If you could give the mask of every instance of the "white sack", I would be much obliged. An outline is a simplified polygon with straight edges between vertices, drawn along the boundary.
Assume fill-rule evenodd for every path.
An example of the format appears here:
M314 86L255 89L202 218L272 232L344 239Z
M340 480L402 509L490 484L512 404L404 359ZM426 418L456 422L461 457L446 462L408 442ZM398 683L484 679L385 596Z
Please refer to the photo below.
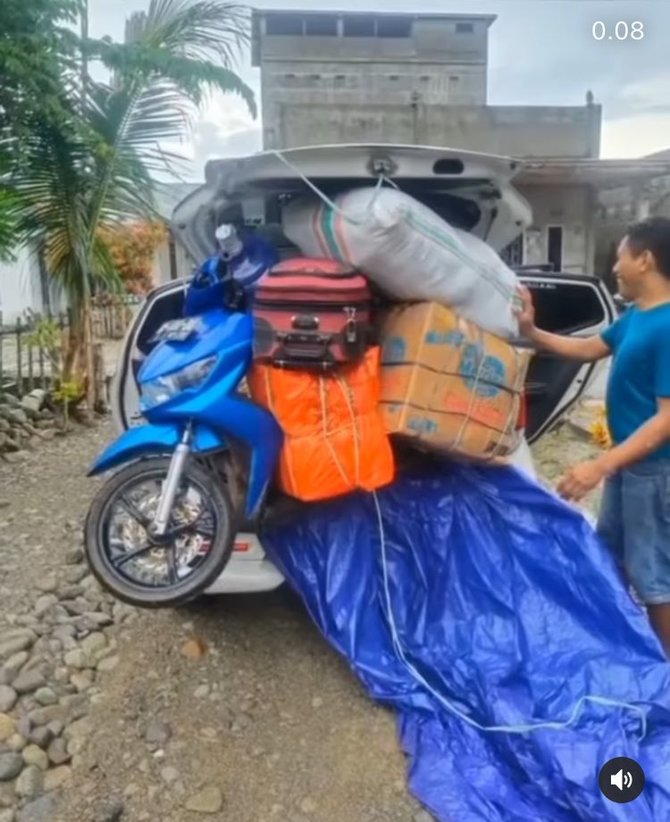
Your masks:
M447 305L485 330L506 338L518 336L518 324L513 311L518 283L516 276L485 242L448 224L434 212L406 194L391 188L361 188L340 195L335 199L336 211L319 199L299 199L289 204L283 211L283 229L287 238L307 256L325 257L349 262L367 276L392 298L410 301L434 301Z

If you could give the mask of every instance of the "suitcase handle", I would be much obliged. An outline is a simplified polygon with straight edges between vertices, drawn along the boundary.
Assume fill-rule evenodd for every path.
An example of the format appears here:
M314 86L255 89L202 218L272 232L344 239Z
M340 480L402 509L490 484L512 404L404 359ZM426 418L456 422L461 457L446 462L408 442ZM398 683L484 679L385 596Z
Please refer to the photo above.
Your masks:
M332 339L329 335L316 338L307 343L297 341L287 334L281 337L282 344L278 349L273 358L280 361L288 359L292 361L302 360L306 362L323 361L331 361L332 357L329 347Z
M304 314L302 315L292 316L292 327L299 331L315 331L319 329L319 320L317 316Z

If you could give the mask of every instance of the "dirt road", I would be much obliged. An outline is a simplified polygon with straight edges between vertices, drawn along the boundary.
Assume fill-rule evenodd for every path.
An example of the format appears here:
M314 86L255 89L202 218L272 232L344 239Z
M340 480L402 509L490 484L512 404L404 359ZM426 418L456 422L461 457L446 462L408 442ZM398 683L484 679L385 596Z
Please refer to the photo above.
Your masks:
M431 819L406 792L404 758L398 750L392 714L370 703L343 661L323 641L295 599L286 591L264 596L209 599L180 612L133 612L102 595L79 561L80 522L95 484L83 476L87 463L111 433L105 426L48 444L19 465L0 466L0 592L3 604L0 632L0 822L155 822L193 822L207 818L238 822L427 822ZM569 462L593 451L564 432L547 438L537 451L545 475L554 480Z

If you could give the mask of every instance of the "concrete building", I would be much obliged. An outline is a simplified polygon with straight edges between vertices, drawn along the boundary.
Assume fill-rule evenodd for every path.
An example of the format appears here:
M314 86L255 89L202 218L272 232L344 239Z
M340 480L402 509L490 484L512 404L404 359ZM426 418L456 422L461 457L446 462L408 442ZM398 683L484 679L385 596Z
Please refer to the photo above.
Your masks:
M670 175L670 159L651 159L647 162L599 161L602 111L589 91L582 106L487 106L488 32L496 17L491 15L352 13L329 12L255 11L253 18L252 64L260 68L264 145L268 149L343 142L390 143L441 146L514 156L527 161L516 183L534 209L534 225L504 253L512 264L550 262L563 270L578 273L594 271L599 257L599 209L602 193L614 187L642 191L665 169Z

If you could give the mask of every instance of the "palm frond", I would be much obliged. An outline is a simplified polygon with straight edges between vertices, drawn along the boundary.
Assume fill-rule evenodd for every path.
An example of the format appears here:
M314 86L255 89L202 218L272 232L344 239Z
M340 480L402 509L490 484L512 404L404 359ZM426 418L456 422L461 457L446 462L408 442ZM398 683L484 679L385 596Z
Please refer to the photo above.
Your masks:
M142 23L136 22L136 35L149 46L159 47L175 55L208 62L219 62L230 69L237 64L243 49L250 41L250 11L245 5L217 0L152 0Z

